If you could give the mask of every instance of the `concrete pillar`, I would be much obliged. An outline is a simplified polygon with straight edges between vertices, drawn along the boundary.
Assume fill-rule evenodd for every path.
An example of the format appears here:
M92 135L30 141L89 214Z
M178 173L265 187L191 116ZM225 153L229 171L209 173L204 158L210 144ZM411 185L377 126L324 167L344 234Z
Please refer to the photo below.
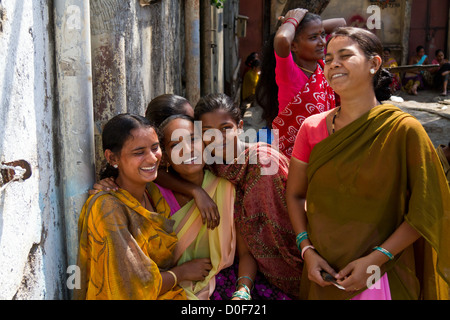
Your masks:
M201 85L200 80L200 0L185 0L185 29L186 39L185 48L186 86L186 97L191 104L195 105L200 98L200 89Z
M56 63L57 105L59 119L60 185L62 193L68 261L68 265L76 264L78 244L77 225L80 212L87 198L89 189L93 186L95 175L94 162L93 117L90 30L89 0L59 0L54 2L55 44Z

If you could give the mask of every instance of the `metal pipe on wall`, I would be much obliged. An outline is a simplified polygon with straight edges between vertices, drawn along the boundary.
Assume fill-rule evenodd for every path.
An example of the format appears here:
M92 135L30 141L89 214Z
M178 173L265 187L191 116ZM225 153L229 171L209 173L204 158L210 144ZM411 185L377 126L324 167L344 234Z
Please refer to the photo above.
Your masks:
M91 61L90 28L90 10L89 0L58 0L54 2L56 85L58 126L59 130L59 165L60 187L62 194L62 206L64 214L66 248L68 266L76 264L78 243L77 227L79 215L83 205L87 198L89 190L95 181L94 152L94 138L93 99Z
M202 96L210 94L214 92L212 84L212 51L216 49L213 47L217 45L213 41L213 35L214 31L212 25L212 7L210 1L205 1L201 1L201 6L200 10L201 14L200 26L201 34L201 48L200 52L201 56L201 94Z
M186 0L185 3L185 48L186 86L186 97L191 104L195 105L200 98L200 89L201 85L200 81L200 0Z

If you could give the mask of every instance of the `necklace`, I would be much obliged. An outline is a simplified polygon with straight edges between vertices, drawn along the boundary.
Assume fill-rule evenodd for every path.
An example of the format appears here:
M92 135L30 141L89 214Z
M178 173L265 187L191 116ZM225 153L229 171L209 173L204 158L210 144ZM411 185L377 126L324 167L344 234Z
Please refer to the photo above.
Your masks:
M340 112L341 108L341 105L335 113L332 120L332 134L334 134L335 130L335 121L337 116Z
M302 70L308 73L314 74L313 73L316 71L312 71L300 66L300 65L297 64L298 67Z

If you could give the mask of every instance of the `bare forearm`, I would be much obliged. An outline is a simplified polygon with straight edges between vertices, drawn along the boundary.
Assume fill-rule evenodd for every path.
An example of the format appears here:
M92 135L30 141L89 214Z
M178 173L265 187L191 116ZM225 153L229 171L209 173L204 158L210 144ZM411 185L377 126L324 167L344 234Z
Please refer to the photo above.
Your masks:
M289 23L281 25L276 34L274 41L274 48L277 55L283 58L288 57L291 51L291 44L294 39L295 35L295 29L293 25Z
M289 56L291 49L291 45L295 37L296 33L296 29L307 12L308 11L304 9L299 8L288 11L284 17L279 18L282 24L277 31L274 41L274 48L277 55L284 58ZM283 22L290 21L287 23Z
M238 279L239 279L237 285L242 283L246 285L250 289L252 289L253 283L255 279L258 268L257 262L249 250L246 243L238 230L236 239L237 243L237 253L239 258Z
M380 247L387 250L394 256L400 253L422 236L408 223L405 220L394 232L389 238L380 245ZM373 260L373 264L380 266L389 261L389 257L385 254L379 251L375 250L369 255Z
M243 283L245 284L251 289L253 284L249 279L245 278L241 278L245 276L250 278L254 281L257 271L258 267L255 258L249 253L247 253L242 256L239 256L238 280L240 277L239 283Z
M161 275L162 279L162 283L160 291L160 295L161 295L167 292L173 288L177 283L175 278L172 273L166 272L162 272Z
M308 164L293 157L292 156L289 168L289 172L286 191L286 198L289 217L294 230L296 234L306 231L307 227L306 204L306 197L308 186L306 171L308 166ZM309 240L305 241L302 241L302 245L309 244Z
M323 26L326 33L328 34L332 33L334 29L338 27L342 27L346 26L346 22L344 18L331 18L333 19L329 19L323 20Z
M381 248L382 247L392 253L394 256L401 252L416 241L416 240L420 238L421 236L408 222L404 221L394 232L388 239L381 244Z
M306 200L294 194L290 195L287 195L286 199L287 201L288 212L291 223L296 234L305 231L307 227L307 223L305 207Z

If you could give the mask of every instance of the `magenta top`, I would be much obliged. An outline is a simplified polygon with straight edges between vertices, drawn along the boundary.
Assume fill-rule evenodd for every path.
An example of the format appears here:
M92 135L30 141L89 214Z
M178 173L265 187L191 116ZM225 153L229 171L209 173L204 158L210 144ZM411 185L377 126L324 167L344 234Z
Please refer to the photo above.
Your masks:
M291 53L285 58L279 57L275 51L276 64L275 73L276 77L275 77L278 87L278 91L279 113L281 113L284 109L292 100L303 88L309 79L306 75L298 66L294 61Z

